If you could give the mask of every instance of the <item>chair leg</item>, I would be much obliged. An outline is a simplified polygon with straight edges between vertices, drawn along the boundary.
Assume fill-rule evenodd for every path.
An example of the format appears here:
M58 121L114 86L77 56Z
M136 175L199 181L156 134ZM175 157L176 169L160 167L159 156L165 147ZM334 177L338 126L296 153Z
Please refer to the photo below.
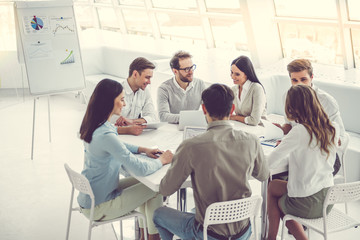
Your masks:
M346 201L345 204L345 213L348 214L348 205Z
M92 221L90 221L89 225L88 236L88 240L91 240L92 224Z
M282 225L281 240L285 239L284 238L285 228L286 227L285 224L287 220L284 216Z
M119 239L122 240L123 240L123 225L121 220L120 223L120 232Z
M68 240L69 236L70 225L71 221L72 210L73 198L74 192L74 188L72 188L70 203L69 211L68 216L67 230L66 235L66 240Z

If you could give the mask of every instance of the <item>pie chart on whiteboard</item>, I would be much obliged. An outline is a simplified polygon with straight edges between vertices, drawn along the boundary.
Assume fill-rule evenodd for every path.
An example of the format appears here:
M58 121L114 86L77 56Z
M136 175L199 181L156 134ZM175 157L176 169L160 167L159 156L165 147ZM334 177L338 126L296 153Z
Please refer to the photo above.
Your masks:
M35 16L34 16L32 20L31 19L31 24L32 28L36 30L40 30L42 29L44 25L42 19Z

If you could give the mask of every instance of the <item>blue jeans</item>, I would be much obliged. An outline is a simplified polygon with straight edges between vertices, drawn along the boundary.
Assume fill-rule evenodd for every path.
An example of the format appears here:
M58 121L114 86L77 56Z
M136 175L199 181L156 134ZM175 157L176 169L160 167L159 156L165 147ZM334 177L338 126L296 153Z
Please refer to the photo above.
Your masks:
M158 230L162 240L172 240L173 236L176 235L182 239L203 239L203 231L196 228L195 223L195 214L191 213L183 212L170 208L166 207L161 207L154 211L154 217L153 219L155 226ZM250 238L252 231L251 232L251 225L246 232L239 238L236 240L246 240ZM208 240L216 240L216 239L208 235Z

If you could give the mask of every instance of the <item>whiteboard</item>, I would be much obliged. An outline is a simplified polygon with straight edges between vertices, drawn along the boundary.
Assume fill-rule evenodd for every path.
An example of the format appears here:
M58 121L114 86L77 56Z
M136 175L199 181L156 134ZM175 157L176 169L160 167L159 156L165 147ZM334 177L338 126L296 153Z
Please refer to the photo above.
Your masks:
M25 64L30 91L31 95L42 95L85 89L85 81L83 68L74 13L72 1L48 1L44 2L38 1L35 2L15 2L14 7L18 41L18 52L23 55L18 58L23 60Z

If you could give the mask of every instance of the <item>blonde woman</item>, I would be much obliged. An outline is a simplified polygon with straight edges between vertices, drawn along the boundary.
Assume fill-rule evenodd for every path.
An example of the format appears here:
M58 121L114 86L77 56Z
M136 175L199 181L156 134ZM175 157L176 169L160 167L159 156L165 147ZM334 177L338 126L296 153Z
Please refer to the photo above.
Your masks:
M269 183L267 204L268 204L269 229L268 240L275 240L278 232L279 223L280 219L286 214L290 214L304 218L317 218L322 216L323 202L329 187L333 185L333 167L339 135L338 126L330 122L328 116L324 111L314 91L311 87L304 85L297 85L290 88L287 94L285 109L287 118L298 123L283 139L270 155L268 160L270 169L274 169L281 164L288 164L289 170L289 177L288 182L281 180L274 180ZM306 235L301 225L294 221L287 221L286 226L296 239L307 239ZM331 207L326 210L330 211Z

